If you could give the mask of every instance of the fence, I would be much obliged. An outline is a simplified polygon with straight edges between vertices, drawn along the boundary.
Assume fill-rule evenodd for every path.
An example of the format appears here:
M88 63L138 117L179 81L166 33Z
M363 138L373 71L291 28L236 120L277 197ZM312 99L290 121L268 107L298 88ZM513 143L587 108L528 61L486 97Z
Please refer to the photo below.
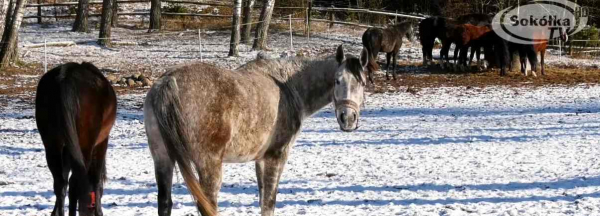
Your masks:
M575 57L586 58L592 58L599 57L600 55L600 40L570 40L570 44L568 44L566 48L567 54Z
M335 24L347 25L367 28L373 26L371 25L345 21L335 20L335 12L344 12L361 13L378 15L394 17L397 21L398 17L421 20L425 17L396 13L388 11L379 11L367 9L355 8L316 7L312 7L312 1L309 1L306 7L274 7L274 9L285 10L298 10L304 15L304 19L300 18L294 18L291 20L298 21L303 20L306 24L305 32L310 35L310 24L312 21L329 23L331 28ZM33 16L25 16L24 19L37 19L38 24L42 22L42 18L68 18L75 17L77 14L62 14L44 15L42 12L44 7L55 7L76 6L78 2L69 2L59 3L41 4L38 0L38 4L29 4L24 7L33 7L37 8L37 15ZM182 1L164 0L161 2L179 4L187 4L203 6L224 7L233 7L233 4L195 2L191 1ZM205 17L210 17L231 18L233 15L206 14L196 13L178 13L162 12L161 15L182 16ZM329 19L312 19L312 11L327 12ZM150 1L144 0L127 0L125 1L117 1L117 5L140 3L150 3ZM117 16L130 15L149 16L151 12L130 12L126 13L118 13ZM93 5L102 4L102 1L92 1L88 4ZM101 14L88 14L92 17L97 16L101 16ZM261 8L258 6L254 6L254 8Z

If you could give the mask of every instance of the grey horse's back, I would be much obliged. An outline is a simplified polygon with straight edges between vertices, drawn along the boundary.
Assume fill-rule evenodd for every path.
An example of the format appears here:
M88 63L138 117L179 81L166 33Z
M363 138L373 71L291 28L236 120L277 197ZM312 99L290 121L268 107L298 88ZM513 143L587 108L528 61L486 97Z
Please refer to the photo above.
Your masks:
M221 68L210 64L198 63L175 67L166 73L157 81L157 85L163 85L167 79L174 79L177 86L178 96L181 103L182 113L188 123L187 128L194 133L195 142L201 146L191 147L199 150L224 151L225 159L230 155L247 155L251 157L261 150L249 146L254 144L264 142L263 137L257 137L252 135L270 132L277 115L277 104L280 99L279 90L271 79L261 74L247 71L237 71ZM253 130L258 133L247 133L248 130Z

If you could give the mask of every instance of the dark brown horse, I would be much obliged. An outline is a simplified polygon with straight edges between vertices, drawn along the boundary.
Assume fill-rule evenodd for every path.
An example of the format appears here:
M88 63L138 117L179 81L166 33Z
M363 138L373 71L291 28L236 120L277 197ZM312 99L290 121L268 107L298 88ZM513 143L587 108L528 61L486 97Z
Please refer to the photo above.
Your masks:
M78 215L102 215L101 204L101 199L103 192L103 184L105 177L105 156L108 144L109 133L115 121L116 111L116 98L115 93L111 85L95 66L89 63L67 63L51 70L42 77L37 88L36 99L36 121L45 149L48 166L53 176L56 201L52 216L64 216L64 201L67 190L67 183L69 187L69 215L75 216L79 204ZM67 178L72 170L71 179Z
M389 68L392 56L393 58L393 70L392 75L395 81L396 77L396 59L399 50L402 45L402 38L405 37L412 41L413 39L413 31L412 22L403 22L385 29L377 28L368 28L363 34L362 39L363 45L370 55L369 57L368 74L369 81L373 84L372 73L380 68L379 67L376 61L379 52L385 52L387 61L386 72L386 79L389 79Z
M491 31L492 31L490 27L486 26L477 26L470 24L464 24L458 26L448 33L448 37L455 42L456 45L454 59L457 64L456 64L462 71L467 65L467 53L470 46L472 49L471 57L475 53L477 53L478 66L479 64L479 60L480 48L483 44L477 42L480 38ZM459 55L457 55L457 51L461 51Z

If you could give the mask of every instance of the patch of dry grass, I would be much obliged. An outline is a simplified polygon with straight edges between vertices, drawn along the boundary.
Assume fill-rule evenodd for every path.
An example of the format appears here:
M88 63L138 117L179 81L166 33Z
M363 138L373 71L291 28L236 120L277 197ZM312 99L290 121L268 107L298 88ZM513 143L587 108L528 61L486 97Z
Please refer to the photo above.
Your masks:
M378 74L374 77L375 85L369 85L368 91L378 93L404 91L408 89L414 89L434 87L464 87L469 88L476 87L483 88L493 86L524 87L563 86L572 86L585 84L590 85L600 84L600 71L596 69L568 69L552 67L546 67L546 75L542 76L538 71L538 77L529 76L527 77L518 72L511 72L505 76L501 76L498 70L492 70L485 72L457 73L447 72L436 67L428 69L428 73L399 73L396 80L387 80L383 74Z

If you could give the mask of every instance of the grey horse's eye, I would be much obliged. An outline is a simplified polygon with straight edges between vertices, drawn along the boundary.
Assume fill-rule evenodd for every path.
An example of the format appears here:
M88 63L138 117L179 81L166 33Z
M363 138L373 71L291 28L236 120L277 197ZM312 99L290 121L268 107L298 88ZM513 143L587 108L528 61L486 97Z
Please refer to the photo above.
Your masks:
M335 82L336 85L339 85L341 83L339 79L336 79Z

